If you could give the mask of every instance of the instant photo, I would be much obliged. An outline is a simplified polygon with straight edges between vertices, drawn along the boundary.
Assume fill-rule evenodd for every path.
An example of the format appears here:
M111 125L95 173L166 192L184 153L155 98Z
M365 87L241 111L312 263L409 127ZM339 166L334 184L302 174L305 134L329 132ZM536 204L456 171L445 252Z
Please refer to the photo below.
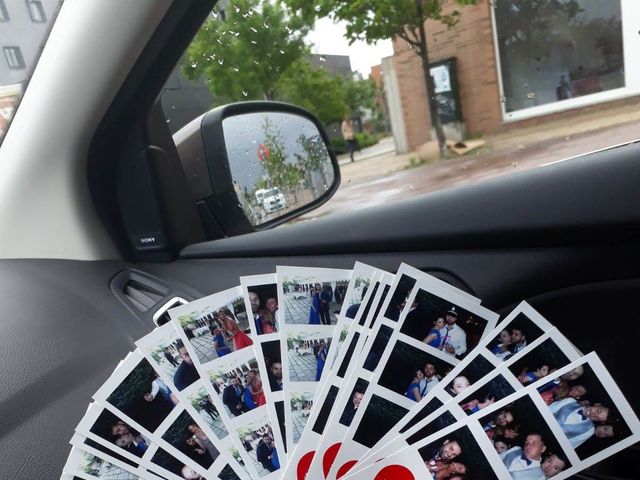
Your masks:
M419 454L430 473L437 478L449 478L457 475L463 478L472 478L476 480L495 480L497 477L483 451L468 427L465 426L446 435L426 445L418 450Z
M268 374L269 384L272 392L281 391L283 390L283 378L281 354L280 347L280 342L277 340L261 343L260 347Z
M103 409L89 430L89 431L116 447L116 451L120 449L135 457L142 458L150 444L150 440L129 424L118 417L106 409Z
M360 444L370 448L381 439L391 426L396 424L402 418L407 414L408 410L392 402L374 394L366 409L361 421L357 427L353 439Z
M238 358L234 361L219 365L209 371L209 379L214 389L220 397L227 412L231 417L238 417L266 403L263 393L254 391L253 386L257 381L261 381L257 372L258 365L255 358Z
M194 387L187 390L187 399L209 428L215 433L217 437L221 439L225 438L228 434L226 427L220 413L214 404L213 400L202 383L198 382Z
M169 313L176 328L180 329L184 341L188 341L198 363L203 364L253 345L253 341L248 334L250 332L249 321L240 287L236 287L180 306L170 310Z
M292 422L293 441L297 444L301 437L308 420L312 408L314 404L314 394L309 392L292 392L289 397Z
M426 290L420 289L415 296L400 330L401 333L429 345L457 358L462 358L478 344L487 325L487 320Z
M396 287L389 302L384 314L384 317L395 322L399 319L400 314L404 307L408 296L416 283L416 279L408 275L402 275L397 283Z
M339 423L345 426L350 426L363 398L366 391L369 385L369 382L363 379L359 378L351 392L348 401L340 413Z
M433 355L404 342L398 341L383 369L377 384L413 401L417 402L439 384L440 379L446 377L453 365Z
M277 312L279 308L277 294L277 283L263 285L253 285L248 288L248 297L250 304L255 330L258 335L270 334L278 332L278 325Z
M303 332L289 331L286 340L289 369L289 380L293 382L319 382L327 360L332 338L322 334L325 332Z
M520 313L500 331L486 347L495 357L502 361L506 360L525 349L527 345L533 342L545 333L541 326L524 313Z
M313 431L321 435L323 432L332 410L339 393L339 388L332 385L329 389L315 421L312 428Z
M214 443L214 439L210 439L187 412L183 411L173 423L162 435L162 439L202 467L208 470L220 454Z

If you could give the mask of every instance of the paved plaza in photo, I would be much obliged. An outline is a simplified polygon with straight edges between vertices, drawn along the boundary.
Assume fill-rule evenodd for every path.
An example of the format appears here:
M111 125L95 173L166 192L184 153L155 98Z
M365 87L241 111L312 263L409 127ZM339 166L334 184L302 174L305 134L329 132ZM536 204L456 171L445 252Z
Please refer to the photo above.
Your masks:
M317 361L312 349L307 350L302 348L298 350L306 352L302 355L293 350L288 350L289 370L290 380L295 382L316 381Z
M288 324L309 324L309 320L311 307L311 300L308 292L293 292L284 294L285 312L285 322ZM331 302L329 308L331 322L334 326L337 322L335 312L341 310L341 305L335 302Z

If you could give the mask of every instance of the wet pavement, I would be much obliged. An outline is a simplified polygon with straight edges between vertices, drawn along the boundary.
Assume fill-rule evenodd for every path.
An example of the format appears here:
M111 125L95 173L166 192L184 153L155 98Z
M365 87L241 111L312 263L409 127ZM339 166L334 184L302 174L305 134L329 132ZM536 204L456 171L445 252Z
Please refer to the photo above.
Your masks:
M417 154L384 154L341 166L342 183L335 195L324 205L300 218L305 220L382 205L447 188L475 183L484 180L509 174L515 174L535 168L542 168L561 161L571 161L577 156L636 140L640 137L639 123L634 122L616 126L601 128L591 125L594 130L549 138L549 134L523 133L520 143L514 133L508 138L498 139L491 148L480 149L465 156L438 161L426 165L405 169ZM570 132L580 129L567 127L565 131ZM557 133L564 132L558 128Z

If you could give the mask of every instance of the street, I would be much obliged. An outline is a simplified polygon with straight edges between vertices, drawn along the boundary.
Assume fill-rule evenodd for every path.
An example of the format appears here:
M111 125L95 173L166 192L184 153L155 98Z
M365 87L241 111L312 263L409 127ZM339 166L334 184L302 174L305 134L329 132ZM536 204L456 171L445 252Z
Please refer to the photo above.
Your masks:
M606 127L588 131L578 125L563 126L568 135L557 135L565 132L557 128L554 132L523 132L521 138L514 136L494 142L494 149L490 151L478 150L462 157L436 161L430 164L408 168L416 154L397 155L393 152L370 157L365 149L360 155L368 158L360 160L357 155L355 163L346 163L341 159L342 183L335 195L324 205L301 217L298 221L367 208L402 200L443 189L468 184L503 175L517 173L536 168L541 168L560 161L571 161L572 157L640 139L639 125L635 122ZM384 151L393 140L387 137L382 146L378 145L370 148Z

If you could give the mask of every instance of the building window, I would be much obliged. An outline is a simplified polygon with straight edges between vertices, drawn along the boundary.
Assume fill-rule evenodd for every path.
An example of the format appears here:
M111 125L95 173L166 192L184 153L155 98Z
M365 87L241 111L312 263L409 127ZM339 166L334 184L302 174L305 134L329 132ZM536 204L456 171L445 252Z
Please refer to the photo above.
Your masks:
M514 2L510 0L497 0L494 11L497 43L499 58L504 110L507 115L531 108L625 87L621 0L591 0L551 1L542 9L537 2Z
M44 8L42 1L38 0L26 0L27 8L28 6L30 16L32 21L36 23L45 23L47 20Z
M21 52L19 47L15 46L9 47L3 47L4 54L8 65L10 69L24 69L25 67L24 59Z
M5 22L9 21L9 14L5 4L5 0L0 0L0 22Z

